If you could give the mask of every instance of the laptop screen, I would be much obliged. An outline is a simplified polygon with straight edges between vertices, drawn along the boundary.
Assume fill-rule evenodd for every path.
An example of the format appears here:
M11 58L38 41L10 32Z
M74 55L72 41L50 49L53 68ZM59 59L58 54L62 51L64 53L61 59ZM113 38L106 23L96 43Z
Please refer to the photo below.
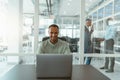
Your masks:
M68 54L41 54L36 56L37 61L36 66L37 78L42 79L49 79L54 78L52 79L56 78L63 79L61 78L65 79L64 78L68 79L66 78L71 78L72 72L72 55Z

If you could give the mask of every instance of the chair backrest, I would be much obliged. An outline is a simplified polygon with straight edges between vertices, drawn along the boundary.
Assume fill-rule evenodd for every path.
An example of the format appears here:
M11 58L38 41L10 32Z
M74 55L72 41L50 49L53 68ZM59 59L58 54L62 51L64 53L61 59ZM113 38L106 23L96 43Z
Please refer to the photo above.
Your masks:
M48 39L50 38L48 37L44 37L43 36L42 41L44 41Z
M70 80L72 75L72 55L68 54L39 54L39 56L38 54L36 58L37 60L36 66L37 78L40 79L65 79L69 80L68 79Z
M65 37L57 37L60 39L64 41L67 41ZM49 37L45 37L41 40L44 41L46 40L49 39Z
M60 39L69 43L70 44L69 47L71 52L78 52L78 44L77 44L79 40L79 38L70 38L66 36L61 36L63 37L57 37ZM47 37L43 37L42 41L44 41L48 39L49 39L48 35Z

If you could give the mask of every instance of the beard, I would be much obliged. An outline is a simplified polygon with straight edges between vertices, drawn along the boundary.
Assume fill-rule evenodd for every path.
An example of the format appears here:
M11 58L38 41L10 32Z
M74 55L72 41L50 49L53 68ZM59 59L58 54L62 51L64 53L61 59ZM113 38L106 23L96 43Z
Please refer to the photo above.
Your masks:
M53 43L56 43L58 40L58 38L52 38L49 40Z

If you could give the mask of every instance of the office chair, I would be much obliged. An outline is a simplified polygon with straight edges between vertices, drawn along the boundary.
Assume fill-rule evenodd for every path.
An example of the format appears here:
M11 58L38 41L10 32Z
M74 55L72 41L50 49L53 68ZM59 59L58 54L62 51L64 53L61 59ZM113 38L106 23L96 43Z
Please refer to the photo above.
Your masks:
M64 41L67 41L65 37L57 37L60 39ZM43 37L42 41L44 41L50 38L48 37Z

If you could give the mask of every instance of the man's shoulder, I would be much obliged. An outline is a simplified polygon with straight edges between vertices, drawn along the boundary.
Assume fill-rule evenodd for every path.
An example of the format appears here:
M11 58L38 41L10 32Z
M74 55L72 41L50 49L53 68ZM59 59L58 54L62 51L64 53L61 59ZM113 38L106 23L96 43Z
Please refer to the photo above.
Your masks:
M60 44L68 45L69 43L60 39L58 39Z
M48 42L49 39L42 41L41 44L43 46L45 46Z

